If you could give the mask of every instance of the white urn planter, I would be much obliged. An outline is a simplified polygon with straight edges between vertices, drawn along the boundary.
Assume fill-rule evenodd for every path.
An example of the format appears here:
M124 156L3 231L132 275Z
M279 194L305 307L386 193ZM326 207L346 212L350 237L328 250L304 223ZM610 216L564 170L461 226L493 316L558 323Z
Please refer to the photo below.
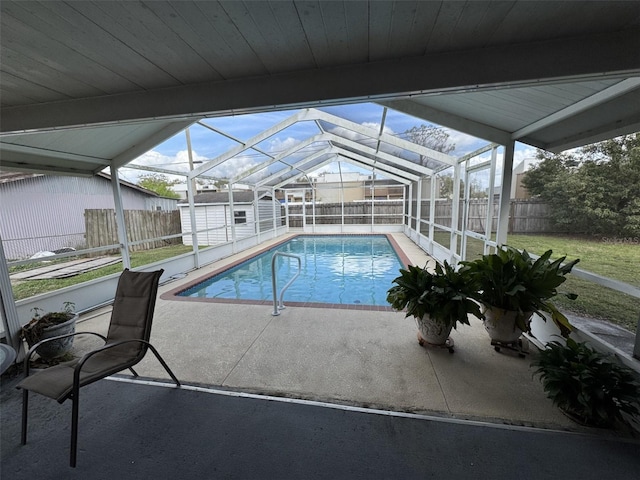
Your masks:
M423 318L416 318L416 322L418 329L418 341L421 346L427 345L447 348L451 354L454 352L454 342L449 336L453 327L444 325L440 322L434 321L430 317L425 315Z
M74 336L51 341L39 346L36 351L41 358L45 360L51 360L62 356L69 352L73 345ZM76 313L72 318L62 323L54 325L44 328L39 340L41 340L71 333L75 333L76 323L79 316ZM29 347L33 346L28 340Z
M520 312L502 309L493 307L484 309L484 326L492 341L507 344L511 344L516 343L523 333L523 329L519 328L516 321ZM524 315L525 324L528 324L533 312L525 312Z

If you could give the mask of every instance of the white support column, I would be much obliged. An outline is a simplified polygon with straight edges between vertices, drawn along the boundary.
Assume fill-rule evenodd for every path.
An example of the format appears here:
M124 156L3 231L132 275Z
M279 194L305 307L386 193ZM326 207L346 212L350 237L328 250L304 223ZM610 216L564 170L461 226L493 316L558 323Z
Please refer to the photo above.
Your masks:
M260 223L258 203L259 202L258 193L257 189L254 188L253 192L254 192L254 203L253 207L254 215L254 232L257 238L257 243L259 244L261 243L260 234Z
M462 260L466 260L467 231L467 227L469 219L469 204L471 192L470 177L468 169L468 164L469 160L459 163L464 166L464 185L463 208L461 234L461 247L460 256Z
M302 189L302 224L303 232L307 231L306 230L306 193L304 189Z
M20 339L21 326L16 307L11 284L7 262L4 251L2 240L0 237L0 312L6 337L9 345L15 350L17 354L16 361L21 362L24 357L23 343Z
M288 194L287 190L284 190L285 208L285 222L287 233L289 230L290 226L289 217L289 213ZM273 193L274 209L273 207L274 215L273 213L274 230L277 230L276 221L276 211L275 200L276 202L275 193L275 188L273 189Z
M277 220L277 215L281 209L278 212L276 206L277 204L275 187L272 187L271 191L272 201L272 224L274 232L274 236L277 236L277 231L279 226ZM286 201L287 203L286 195L285 191L285 213L286 211ZM288 229L288 218L286 218L286 225Z
M119 179L118 169L111 167L111 182L114 200L116 223L118 232L118 237L121 249L123 268L131 268L128 239L126 231L126 224L124 216L124 211Z
M421 234L421 215L422 207L421 209L422 193L422 178L420 178L417 183L416 202L416 228L418 236L417 238L419 239Z
M515 141L509 141L505 146L503 162L503 169L500 199L499 219L497 229L497 245L506 245L510 210L510 199L512 178L513 162L515 145Z
M194 192L193 183L187 178L187 195L189 206L189 210L191 229L192 242L192 246L194 257L195 269L200 268L198 240L194 198Z
M498 146L496 144L491 151L491 161L489 183L489 201L486 219L486 224L485 233L487 238L491 241L493 230L494 191ZM488 246L485 240L483 250L484 255L488 253Z
M431 178L430 201L429 222L429 254L433 256L433 247L435 232L435 217L437 192L438 188L438 183L435 175L432 175Z
M449 249L450 251L449 263L457 263L455 257L457 254L457 235L459 216L460 192L460 164L456 163L454 167L454 183L453 187L452 210L451 226L450 245Z
M370 188L371 196L371 231L373 234L375 227L375 211L374 213L375 207L375 167L372 172L372 180ZM385 115L386 113L386 107L385 109Z
M236 243L237 239L236 234L235 217L235 213L233 195L232 185L233 184L229 183L229 208L230 216L229 220L231 223L232 248L232 252L236 254Z
M408 206L407 219L406 218L408 228L409 230L410 236L411 238L411 227L413 211L413 188L414 182L413 182L409 184L408 195L408 203L407 201Z
M316 216L316 191L315 186L312 182L311 186L312 194L312 224L313 222L312 228L312 232L316 234L316 221L317 223Z

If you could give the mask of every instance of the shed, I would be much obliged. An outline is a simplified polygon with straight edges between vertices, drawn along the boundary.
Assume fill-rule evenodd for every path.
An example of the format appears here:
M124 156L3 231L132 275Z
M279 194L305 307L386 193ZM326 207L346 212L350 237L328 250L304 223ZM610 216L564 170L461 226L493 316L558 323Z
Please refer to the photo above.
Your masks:
M273 227L274 209L273 201L271 196L262 196L256 203L253 191L233 191L233 213L229 199L229 191L223 192L208 192L194 195L194 206L195 220L198 233L198 245L214 245L231 241L233 237L232 228L235 228L236 239L244 238ZM191 217L189 211L189 205L187 200L181 200L178 204L180 215L184 245L193 245L191 233ZM278 217L281 207L276 205Z

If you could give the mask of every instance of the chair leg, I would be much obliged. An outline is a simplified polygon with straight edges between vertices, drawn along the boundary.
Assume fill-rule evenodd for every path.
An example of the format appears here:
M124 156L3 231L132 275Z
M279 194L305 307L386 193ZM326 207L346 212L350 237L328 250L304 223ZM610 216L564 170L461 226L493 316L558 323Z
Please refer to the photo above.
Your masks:
M28 406L28 393L29 393L27 389L23 389L22 415L21 445L26 445L27 435L27 428Z
M148 344L149 347L157 358L161 364L170 376L174 382L178 387L182 386L180 382L160 355L154 347L150 344Z
M71 434L70 457L70 466L74 468L76 467L77 450L78 434L78 423L79 401L79 396L77 390L75 395L72 398L72 429Z

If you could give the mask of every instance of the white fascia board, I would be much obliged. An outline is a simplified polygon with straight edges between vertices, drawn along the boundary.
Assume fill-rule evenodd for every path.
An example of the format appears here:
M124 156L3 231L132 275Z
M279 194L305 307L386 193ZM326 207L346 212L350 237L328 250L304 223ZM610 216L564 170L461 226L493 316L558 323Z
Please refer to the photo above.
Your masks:
M193 124L198 119L189 119L172 122L148 137L118 155L111 160L111 168L119 168L132 161L173 136Z
M604 103L614 98L625 94L630 91L640 88L640 78L629 78L596 93L548 116L530 124L512 133L512 139L516 141L521 138L526 137L535 132L546 128L575 115Z
M16 154L51 159L62 159L94 165L100 169L109 166L109 159L101 158L93 156L82 155L73 153L25 145L21 145L0 141L0 158L4 161L11 161L11 154Z
M640 131L640 113L632 119L626 119L629 121L622 126L617 123L612 123L602 126L598 129L591 129L588 135L581 133L568 137L562 139L556 142L547 143L543 145L535 145L554 153L559 153L568 149L579 147L585 145L602 141L624 135L636 133Z

